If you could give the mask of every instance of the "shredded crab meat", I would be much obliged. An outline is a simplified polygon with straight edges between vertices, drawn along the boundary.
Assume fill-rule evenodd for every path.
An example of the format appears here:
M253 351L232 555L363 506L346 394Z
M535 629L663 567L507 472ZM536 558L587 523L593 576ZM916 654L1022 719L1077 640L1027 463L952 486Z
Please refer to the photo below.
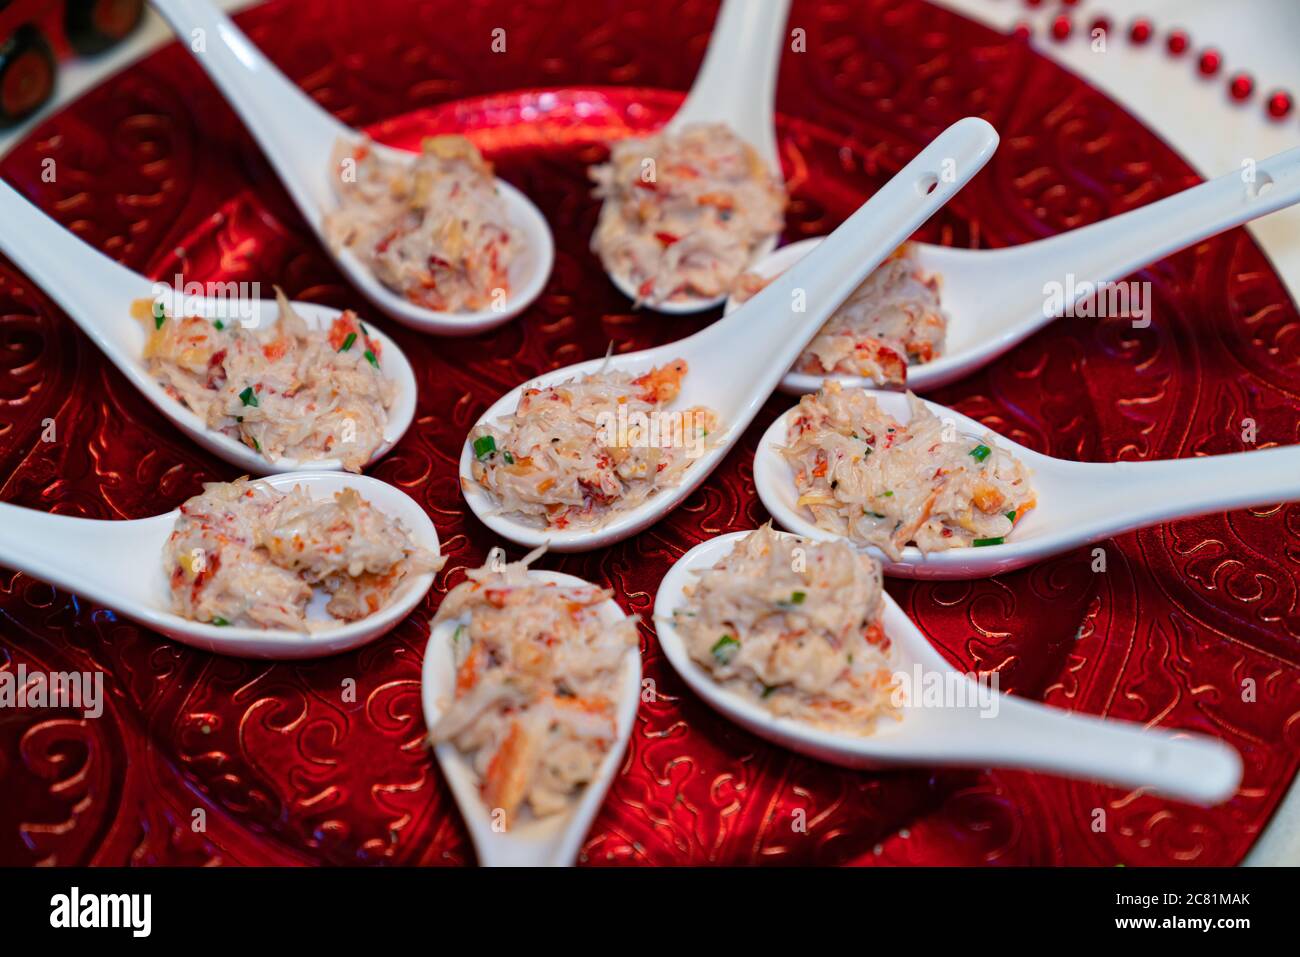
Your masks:
M732 551L687 588L687 604L674 610L673 624L691 657L721 685L760 704L775 715L854 734L871 734L882 716L897 714L892 698L895 685L891 645L882 628L882 575L879 562L844 542L816 543L777 533L768 524L737 541Z
M820 393L804 396L791 418L783 454L794 472L799 507L809 510L816 525L863 545L874 545L895 561L901 558L903 547L914 543L923 553L959 547L1000 544L1037 501L1026 466L997 446L991 434L981 438L959 434L953 423L945 424L909 391L910 420L904 425L887 415L868 392L827 381Z
M723 124L697 124L676 132L613 143L608 162L589 171L603 204L591 245L607 271L635 287L638 301L658 303L694 297L713 297L726 294L751 262L759 246L783 229L786 194L783 184L752 147Z
M794 371L816 375L839 374L864 378L881 385L900 387L906 382L907 366L931 362L943 352L948 319L940 302L940 278L920 269L910 243L871 273L832 315L794 364ZM764 278L751 272L740 277L733 295L738 302L746 302L777 277Z
M455 667L454 698L429 734L434 743L450 742L467 756L479 780L482 799L489 809L502 811L513 822L525 806L537 817L558 813L594 778L602 761L617 739L616 705L626 653L638 644L634 619L625 617L613 625L602 620L599 607L612 597L606 589L538 582L528 576L528 561L506 564L497 549L484 567L467 572L467 580L448 592L433 622L456 621L451 637Z
M509 266L522 251L520 233L510 225L507 207L491 168L471 142L461 136L436 136L424 140L421 153L410 162L382 157L369 141L337 143L333 160L341 205L324 219L325 235L333 248L352 250L384 286L423 308L443 312L479 311L503 304L510 291Z
M543 388L525 389L515 412L494 423L483 423L470 434L473 479L491 494L503 510L542 528L595 528L665 488L678 485L694 460L720 438L716 413L699 406L676 411L669 408L678 395L688 364L678 360L640 375L617 372L595 373Z
M336 621L355 621L380 610L408 576L439 570L446 559L416 545L403 525L377 509L349 487L327 500L315 500L300 485L283 494L265 482L241 479L231 483L206 483L203 492L185 502L164 551L164 567L168 576L174 611L188 619L220 625L310 631L319 623L306 617L315 589L330 596L324 610Z
M338 457L345 468L358 473L384 442L383 431L398 392L396 384L382 373L382 346L352 311L341 313L327 329L313 329L299 316L283 293L277 289L278 321L247 328L241 320L170 315L162 305L147 299L134 302L131 313L144 325L148 336L142 356L150 373L169 395L198 415L208 428L234 438L275 464L283 459L307 461Z

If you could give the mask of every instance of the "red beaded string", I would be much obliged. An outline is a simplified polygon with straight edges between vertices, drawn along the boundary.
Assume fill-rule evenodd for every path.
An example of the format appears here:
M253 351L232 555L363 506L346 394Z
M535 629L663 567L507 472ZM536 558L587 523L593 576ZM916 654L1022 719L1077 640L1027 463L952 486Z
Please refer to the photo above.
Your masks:
M1073 22L1068 10L1078 5L1078 0L1058 0L1064 9L1051 20L1048 34L1056 42L1066 42L1073 33ZM1270 92L1264 101L1266 115L1273 120L1281 120L1291 115L1295 102L1289 91L1277 89ZM1252 75L1239 70L1228 78L1228 92L1231 99L1237 102L1244 102L1250 99L1256 90ZM1199 52L1195 66L1202 76L1209 78L1219 74L1223 66L1223 57L1218 49L1207 47ZM1146 46L1155 35L1155 28L1148 17L1137 17L1129 24L1128 37L1131 43L1137 46ZM1191 37L1183 28L1173 28L1165 36L1165 46L1169 55L1179 59L1191 49ZM1111 29L1111 20L1106 16L1097 16L1091 21L1088 36L1098 31L1108 35ZM1033 28L1029 21L1021 20L1014 25L1013 36L1019 40L1027 40L1032 36ZM1044 7L1044 0L1023 0L1025 6L1035 10Z

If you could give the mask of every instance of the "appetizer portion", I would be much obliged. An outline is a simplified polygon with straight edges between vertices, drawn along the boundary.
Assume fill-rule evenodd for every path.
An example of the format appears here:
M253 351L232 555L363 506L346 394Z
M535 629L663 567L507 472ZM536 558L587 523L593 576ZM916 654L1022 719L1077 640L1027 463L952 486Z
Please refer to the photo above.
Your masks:
M882 385L901 386L906 382L907 366L929 362L942 354L948 319L940 304L940 277L925 273L917 264L911 244L906 244L870 274L828 320L796 362L792 371L816 375L839 374L865 378ZM740 277L732 296L740 303L749 299L776 278L747 273Z
M520 252L521 239L511 224L491 166L467 138L450 135L424 139L422 152L410 162L382 157L368 140L356 145L342 140L335 147L333 171L338 183L339 208L324 218L326 239L336 250L351 249L385 287L427 310L450 312L483 310L504 302L509 293L509 265Z
M174 611L187 619L219 625L310 631L322 623L307 620L308 605L317 590L330 597L324 610L338 622L362 619L382 608L407 576L440 570L446 559L417 546L402 523L380 512L351 487L326 500L315 500L300 485L283 494L266 482L241 479L231 483L206 483L203 492L185 502L164 551L164 567L168 575Z
M737 541L731 553L701 575L687 590L687 604L674 610L673 623L691 656L720 684L755 701L774 714L848 733L870 734L881 716L897 713L891 699L894 687L891 645L882 628L882 574L879 562L844 542L818 543L774 532L768 524Z
M915 395L908 393L911 420L904 425L886 414L868 392L827 381L820 393L804 396L790 419L784 456L794 470L799 506L809 509L816 525L860 544L876 546L893 560L900 560L904 546L914 543L923 553L958 547L999 545L1036 501L1027 470L1015 457L997 447L991 435L980 438L958 434L954 423L944 423Z
M285 458L306 461L337 457L349 471L359 472L384 441L383 430L397 395L397 386L381 372L382 349L353 311L346 311L326 330L311 329L278 288L279 321L248 329L238 320L171 316L160 303L145 299L133 304L133 315L143 323L148 334L143 354L148 370L171 396L199 416L209 428L242 442L274 464Z
M591 245L607 270L636 289L638 302L659 303L695 297L713 297L728 293L761 244L782 230L787 196L781 181L752 147L723 124L696 124L679 131L613 143L609 162L592 168L590 174L603 205Z
M678 411L668 408L678 395L688 364L678 360L638 376L620 372L589 374L548 387L524 389L515 413L492 424L479 424L470 435L473 479L493 496L502 509L542 528L597 528L619 512L635 506L662 489L678 485L692 462L719 439L717 414L700 406Z
M495 549L484 567L466 572L468 577L442 600L434 622L459 621L451 637L456 670L454 698L429 734L433 743L450 742L469 759L479 779L483 803L512 823L525 805L537 817L558 813L597 774L600 764L617 739L616 704L625 654L638 644L634 619L624 617L613 625L601 620L600 607L612 594L594 586L572 587L530 579L525 561L505 564L502 551Z

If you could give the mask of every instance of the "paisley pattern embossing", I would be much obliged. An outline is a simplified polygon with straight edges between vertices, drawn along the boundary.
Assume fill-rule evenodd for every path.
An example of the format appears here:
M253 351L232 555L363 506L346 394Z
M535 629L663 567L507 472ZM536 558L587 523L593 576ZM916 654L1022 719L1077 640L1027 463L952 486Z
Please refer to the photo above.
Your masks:
M429 619L444 593L496 543L461 503L455 465L467 426L503 391L546 368L677 339L711 320L637 314L609 284L586 246L597 213L584 172L607 138L651 129L674 109L700 60L717 7L707 1L529 4L318 0L278 0L239 16L255 41L326 108L398 146L437 131L466 130L554 224L558 260L545 293L521 319L475 340L436 340L377 319L411 356L422 390L415 426L373 473L408 490L432 515L451 559L425 603L392 634L364 650L322 661L273 665L212 657L171 643L43 583L0 569L0 669L104 670L108 701L98 721L61 711L0 710L0 864L473 863L473 853L449 793L424 747L418 673ZM787 401L774 398L717 473L670 518L618 547L543 563L606 584L640 618L645 671L657 694L641 706L628 756L581 854L586 863L1230 864L1242 859L1296 773L1300 741L1300 505L1279 506L1168 524L1103 543L1108 571L1094 575L1088 549L992 581L889 584L890 591L953 663L999 673L1002 688L1065 708L1223 736L1244 754L1244 787L1228 804L1207 810L1043 775L973 769L842 771L771 747L717 716L688 692L662 658L652 626L653 595L667 566L700 540L765 521L751 478L754 442ZM787 240L828 232L948 122L972 112L997 124L1003 145L987 169L923 230L924 239L974 247L1015 244L1101 219L1194 184L1187 164L1114 104L1022 44L915 0L796 1L791 24L807 30L807 54L786 53L779 92L782 152L794 191ZM1217 454L1242 449L1242 419L1254 420L1260 446L1300 442L1300 316L1262 253L1240 229L1151 267L1153 325L1142 331L1120 322L1061 320L985 370L935 396L1031 446L1059 456L1101 460ZM254 144L183 49L168 46L48 120L0 165L6 178L89 243L153 277L276 283L294 296L342 306L360 304L319 248ZM0 499L35 508L111 519L152 515L235 471L187 443L22 275L0 262ZM507 28L507 53L488 53L492 28ZM41 181L41 160L56 160L57 182ZM427 25L451 22L457 32L442 38ZM49 418L58 440L40 441Z

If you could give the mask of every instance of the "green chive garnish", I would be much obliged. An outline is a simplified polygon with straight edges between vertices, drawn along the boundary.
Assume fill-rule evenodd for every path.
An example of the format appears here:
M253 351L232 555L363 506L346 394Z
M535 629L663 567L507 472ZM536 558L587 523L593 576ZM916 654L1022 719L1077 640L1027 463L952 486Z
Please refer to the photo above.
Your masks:
M724 665L729 663L739 649L740 644L737 639L729 635L722 635L718 641L712 646L711 651L714 657L719 663Z
M152 312L155 323L156 330L161 329L166 319L165 311L161 303L155 302L153 305Z
M215 329L219 331L223 331L225 326L222 320L216 319L213 324Z
M213 617L210 623L216 626L227 626L230 624L229 621L221 617Z
M377 368L379 367L379 362L377 358L371 350L367 349L364 354L365 359L373 366Z
M258 407L259 404L258 399L253 387L249 386L239 394L240 399L244 406L249 406Z
M1004 537L994 537L990 538L975 539L972 546L977 547L999 545L1004 543Z
M340 352L347 352L357 339L357 334L353 332L347 335L339 351Z
M483 461L496 451L495 440L493 436L489 435L483 435L473 441L473 450L476 457L479 461Z
M512 454L508 451L503 451L503 457L507 465L513 465L515 460Z
M991 450L987 445L980 444L969 453L976 461L982 462L991 454Z
M799 605L805 601L806 597L806 593L802 591L796 591L792 593L790 600L792 604Z
M777 686L768 685L764 685L764 688L761 694L761 698L765 699L777 690Z
M891 490L887 490L882 494L886 497L892 497L895 493Z
M1006 517L1013 523L1015 522L1017 513L1015 510L1009 511L1011 512L1006 513Z
M252 437L253 446L256 451L261 451L260 442L255 438L257 437Z

